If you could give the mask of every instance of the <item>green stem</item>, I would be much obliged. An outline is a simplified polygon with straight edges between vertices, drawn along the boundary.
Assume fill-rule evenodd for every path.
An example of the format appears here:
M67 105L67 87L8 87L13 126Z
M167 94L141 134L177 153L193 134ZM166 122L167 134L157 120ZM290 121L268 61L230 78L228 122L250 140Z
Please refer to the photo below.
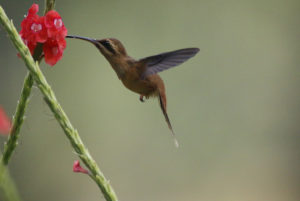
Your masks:
M25 78L23 87L13 120L12 127L8 140L5 146L3 155L0 158L0 189L2 190L3 194L7 201L19 201L21 200L16 187L10 175L7 167L6 167L17 145L17 141L19 137L20 130L22 126L24 120L24 116L29 99L32 87L34 82L33 78L29 72ZM36 61L40 60L42 53L42 46L40 43L36 48L33 56ZM55 0L46 0L46 4L45 13L54 8Z
M19 137L19 133L22 125L23 124L24 116L27 104L28 104L29 98L31 91L33 83L33 77L32 77L29 72L25 79L23 87L19 101L16 110L13 120L12 127L7 143L5 145L2 161L4 165L7 165L10 158L13 152L17 145L17 141Z
M59 123L70 142L73 148L80 158L91 172L90 176L97 184L101 190L104 196L107 201L118 201L117 197L113 189L110 185L108 181L100 170L94 159L91 156L89 152L82 142L82 141L76 129L72 125L62 108L57 100L55 95L40 69L38 63L33 60L27 47L23 42L13 24L8 18L0 5L0 22L3 26L7 32L11 40L16 48L19 52L26 65L38 87L42 93L46 102L49 106L55 117Z
M19 201L21 200L14 182L11 177L8 169L4 164L0 162L0 189L1 189L6 201ZM1 199L1 195L0 197ZM1 155L1 152L0 154ZM1 156L0 157L1 159Z
M33 83L33 78L29 72L25 78L22 91L21 90L21 95L17 106L12 125L12 128L7 142L6 143L3 154L2 161L5 165L7 165L17 145L17 141L19 137L20 130L22 126L26 109L29 99L32 87L34 82ZM42 53L42 44L38 44L35 50L33 57L35 61L40 61L40 60ZM46 6L44 10L44 14L45 14L50 10L54 9L55 4L55 0L46 0L45 5L46 3Z
M44 15L49 11L53 9L54 9L55 5L55 0L46 0L45 5Z

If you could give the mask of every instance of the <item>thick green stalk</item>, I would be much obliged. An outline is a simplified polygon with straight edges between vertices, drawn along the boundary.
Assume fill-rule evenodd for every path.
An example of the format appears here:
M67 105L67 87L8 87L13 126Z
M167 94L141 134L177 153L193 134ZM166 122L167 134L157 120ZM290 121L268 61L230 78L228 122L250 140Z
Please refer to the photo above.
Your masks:
M8 163L17 145L17 141L19 137L20 130L22 126L27 105L28 104L31 91L34 82L32 77L30 73L28 73L24 81L23 87L13 120L12 127L7 143L5 145L4 152L0 159L0 188L4 197L5 197L7 201L20 201L20 197L18 193L17 189L12 179L6 166ZM41 59L42 51L42 45L39 44L36 49L33 57L36 61ZM50 10L54 8L55 0L46 0L46 7L44 13L46 13Z
M29 50L23 42L13 24L7 17L4 11L0 5L0 22L3 26L7 32L11 40L16 48L19 52L26 65L34 79L38 87L44 96L45 101L49 106L55 117L64 131L65 135L66 135L75 151L90 171L91 172L90 176L97 184L100 188L104 196L107 201L116 201L118 200L116 195L109 183L106 179L87 149L84 145L76 129L72 125L62 108L57 100L55 95L50 86L47 82L43 74L39 68L38 63L34 61L30 54Z
M14 182L11 177L8 168L4 164L0 162L0 190L2 191L3 199L4 197L6 201L19 201L21 200ZM0 198L1 200L1 196L0 194ZM0 154L1 155L1 152ZM1 156L0 157L1 159Z
M17 141L19 137L20 130L22 126L26 109L33 84L34 83L33 78L30 73L28 73L24 81L23 88L21 92L21 94L16 110L13 121L12 126L8 140L6 143L3 154L2 161L5 165L7 165L9 161L11 156L17 145ZM40 60L42 53L42 44L38 44L38 45L35 50L33 57L35 61L40 61ZM55 4L55 0L46 0L45 2L46 6L44 11L44 15L45 14L50 10L54 9Z
M53 9L54 9L55 5L55 0L46 0L45 3L45 7L44 14L45 14L49 11Z
M29 72L25 79L23 87L19 101L16 110L13 120L12 127L7 143L5 144L4 151L2 159L3 165L7 165L10 158L13 152L17 145L17 141L19 137L19 133L22 125L23 124L24 116L27 104L28 104L29 98L31 91L33 83L33 77L32 77Z

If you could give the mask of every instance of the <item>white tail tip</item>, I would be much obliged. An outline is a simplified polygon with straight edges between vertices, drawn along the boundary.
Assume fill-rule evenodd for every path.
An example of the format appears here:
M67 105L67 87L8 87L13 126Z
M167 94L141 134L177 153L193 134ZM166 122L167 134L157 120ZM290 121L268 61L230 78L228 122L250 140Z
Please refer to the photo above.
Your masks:
M174 138L174 143L176 148L179 148L179 144L176 138Z

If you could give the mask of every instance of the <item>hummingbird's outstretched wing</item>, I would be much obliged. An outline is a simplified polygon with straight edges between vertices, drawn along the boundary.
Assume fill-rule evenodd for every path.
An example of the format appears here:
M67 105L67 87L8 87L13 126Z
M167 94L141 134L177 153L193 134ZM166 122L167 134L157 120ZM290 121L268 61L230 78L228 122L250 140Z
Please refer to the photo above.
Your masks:
M200 49L198 48L185 48L187 49L182 49L174 51L164 53L144 58L143 58L138 61L145 63L146 67L141 75L143 79L148 76L163 71L181 64L182 63L186 61L190 58L194 56L198 53Z

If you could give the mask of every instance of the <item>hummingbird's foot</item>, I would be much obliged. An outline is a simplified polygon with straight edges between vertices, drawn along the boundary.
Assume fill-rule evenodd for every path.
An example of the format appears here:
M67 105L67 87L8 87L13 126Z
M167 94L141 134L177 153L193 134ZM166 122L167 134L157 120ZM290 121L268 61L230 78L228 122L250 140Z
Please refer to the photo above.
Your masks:
M144 96L145 95L140 95L139 101L140 100L142 102L144 102L144 98L143 100Z
M39 59L40 62L44 57L44 54L42 54Z

